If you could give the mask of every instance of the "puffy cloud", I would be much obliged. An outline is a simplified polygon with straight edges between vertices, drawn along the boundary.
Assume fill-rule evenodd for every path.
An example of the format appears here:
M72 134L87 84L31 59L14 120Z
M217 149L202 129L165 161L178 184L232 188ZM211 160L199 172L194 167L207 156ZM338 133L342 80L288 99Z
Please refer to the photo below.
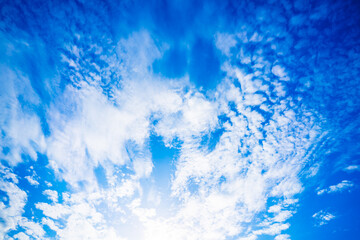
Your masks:
M32 177L30 176L25 176L25 178L30 184L34 186L38 186L39 184L39 182Z
M275 240L290 240L290 235L286 234L282 234L277 236L276 235Z
M230 51L232 47L236 46L237 41L235 39L233 35L229 34L220 34L219 32L216 36L216 46L219 50L223 51L221 52L227 56L231 55L230 54Z
M272 72L273 74L281 79L287 79L285 78L286 74L285 69L279 65L276 65L272 67Z
M103 214L97 209L99 207L101 196L98 194L92 193L94 194L71 194L67 196L64 196L64 203L54 203L50 204L46 203L37 203L35 207L43 211L44 217L41 222L46 225L56 232L57 236L62 239L122 239L118 235L112 226L111 228L110 219L105 219ZM115 211L115 209L111 209L111 211ZM80 227L82 230L78 231Z
M14 238L15 239L24 240L28 240L31 238L29 236L22 232L18 233L13 236Z
M51 201L56 202L58 201L58 192L53 190L48 189L46 190L45 191L44 189L43 194L48 197Z
M25 233L30 236L36 239L43 239L45 234L45 232L41 224L31 221L25 218L22 218L19 224L21 227L25 229Z
M24 211L24 207L27 201L27 196L26 192L20 189L16 184L16 182L10 180L17 176L12 175L11 170L0 165L1 166L0 171L1 176L0 181L0 190L6 194L4 198L0 203L0 209L1 215L0 215L3 222L0 226L0 237L5 238L6 234L9 230L16 230L17 226L21 221L22 217L21 217Z

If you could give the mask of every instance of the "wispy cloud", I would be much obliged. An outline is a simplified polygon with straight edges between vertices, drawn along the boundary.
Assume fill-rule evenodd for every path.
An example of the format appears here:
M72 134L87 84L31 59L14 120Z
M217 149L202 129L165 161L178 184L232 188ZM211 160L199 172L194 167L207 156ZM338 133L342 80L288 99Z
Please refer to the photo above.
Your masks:
M329 193L342 192L348 190L349 192L351 188L354 187L354 183L350 181L346 180L344 180L339 183L335 185L330 186L327 188L318 190L317 193L319 195L321 195L325 193Z
M123 78L122 87L113 89L111 96L103 95L101 87L94 82L89 83L81 82L77 87L68 86L48 108L48 122L50 134L46 139L46 152L51 166L59 177L71 185L73 193L63 193L61 203L57 203L57 193L46 189L43 193L53 200L52 204L41 202L34 204L43 214L42 223L48 226L62 238L82 239L91 236L100 239L115 239L123 236L112 222L115 218L121 219L118 224L126 226L129 221L139 221L143 226L141 232L143 239L183 239L190 235L192 239L224 239L228 236L247 238L255 238L261 235L283 236L281 232L289 228L287 221L293 214L297 194L303 190L298 175L306 161L307 150L316 140L318 129L311 117L311 112L295 107L292 98L288 96L283 80L285 69L279 66L276 71L280 79L270 82L266 79L271 72L265 67L271 64L259 52L249 66L257 69L256 73L248 74L229 61L223 63L223 70L227 74L211 96L204 95L185 79L170 81L154 76L149 69L149 65L160 53L147 32L133 33L128 39L120 40L117 55L124 59L120 74ZM176 210L169 211L166 217L158 213L159 207L143 206L144 198L141 180L151 176L153 165L147 142L151 130L163 138L166 145L178 138L181 144L171 187L172 201L177 204ZM212 134L217 129L224 129L213 149L202 143L203 136ZM94 171L100 165L104 170L108 188L100 186ZM270 197L276 199L277 210L266 202ZM238 42L233 47L242 42L237 36L231 37ZM136 43L146 38L140 49ZM86 231L78 232L79 226L85 227ZM260 222L254 216L262 216ZM124 167L131 171L123 172ZM127 237L133 238L129 232Z
M0 154L1 158L8 161L12 166L22 161L22 155L24 154L29 155L32 159L36 159L36 152L43 152L45 148L45 139L42 131L39 116L28 109L24 108L19 100L25 98L29 103L27 104L39 104L39 99L32 89L30 81L27 77L4 66L0 66L2 74L0 80L3 86L4 94L0 94L0 106L2 110L0 114L0 123L2 134L0 139L0 143L3 148L7 149L7 151L1 151ZM16 87L18 86L23 86L20 88Z
M290 226L286 222L292 215L293 206L297 202L295 195L303 190L298 175L306 158L307 149L313 144L317 135L317 129L313 122L304 121L301 110L286 107L291 104L291 99L286 97L286 92L280 91L278 95L273 95L269 90L269 83L257 79L265 77L267 73L259 71L256 77L252 74L246 74L239 68L224 62L224 69L229 76L217 87L216 100L207 103L215 106L219 115L225 115L228 120L221 122L216 125L207 125L207 130L211 132L214 127L223 128L224 132L212 151L202 145L200 136L206 131L195 131L190 135L183 131L178 131L178 126L163 128L161 124L154 127L161 135L179 137L183 142L172 185L172 195L182 201L173 217L166 220L161 218L147 217L142 219L148 239L181 239L188 235L193 239L223 239L227 236L250 237L255 238L259 235L279 235ZM266 209L272 208L266 204L269 197L277 198L278 211L273 210L266 214ZM259 214L267 220L249 224ZM266 116L263 112L251 109L258 105L270 114ZM267 97L274 98L273 102L266 101ZM282 86L282 82L276 82L278 88ZM167 129L166 135L162 129ZM181 129L185 125L180 123ZM195 130L196 126L189 128ZM169 121L165 119L160 121Z
M320 211L316 213L312 216L316 221L316 225L319 226L325 225L326 224L330 221L336 218L333 214L330 213L323 210Z
M360 166L358 165L350 165L345 168L344 169L344 170L349 172L356 171L360 171Z

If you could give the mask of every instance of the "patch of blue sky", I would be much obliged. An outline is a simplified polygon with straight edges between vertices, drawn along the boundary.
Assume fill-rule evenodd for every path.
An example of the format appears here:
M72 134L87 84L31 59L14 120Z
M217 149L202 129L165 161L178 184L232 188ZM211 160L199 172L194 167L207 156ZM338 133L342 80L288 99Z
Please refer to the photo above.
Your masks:
M201 147L207 147L208 152L212 152L216 146L224 132L226 131L223 125L226 123L232 124L230 118L225 115L220 115L218 118L219 122L218 125L219 125L216 129L211 132L207 133L203 135L200 143Z
M176 45L174 46L170 46L170 49L165 51L165 52L162 58L154 61L152 68L154 72L154 73L163 75L164 77L171 78L180 78L184 76L188 73L188 57L189 51L186 46Z
M356 203L360 197L360 193L358 185L352 183L358 183L360 179L358 174L352 172L348 172L344 169L356 159L349 159L349 156L355 156L354 149L355 146L348 142L347 144L334 144L330 141L326 142L331 145L334 150L332 153L327 153L316 152L314 157L319 157L321 156L325 158L320 162L321 166L317 171L316 177L312 177L309 179L304 179L304 183L307 188L299 197L300 202L298 211L290 221L291 227L288 232L292 237L292 239L315 238L322 238L325 234L330 239L337 239L340 237L345 237L353 240L359 232L358 228L359 222L354 216L354 213L359 212L360 210ZM334 218L319 225L319 220L315 219L309 220L311 216L320 211L324 211L334 215ZM335 186L345 181L350 183L342 189L334 189L331 191L322 191L322 189L327 189L330 185ZM339 138L338 141L344 141ZM349 141L353 142L354 138ZM332 148L328 146L326 149Z
M226 75L221 72L220 66L220 59L218 51L215 47L212 39L198 38L200 39L196 39L192 47L191 52L189 67L189 76L195 83L198 87L202 87L206 90L213 89L217 86L220 80Z
M53 170L49 167L49 163L46 155L38 153L38 157L36 160L30 159L23 162L17 165L13 170L16 175L20 177L20 185L23 184L37 191L41 192L47 189L53 189L57 191L59 195L58 201L62 202L61 194L69 190L66 182L62 180L57 176L55 174ZM47 202L48 200L44 195L35 193L36 194L30 195L30 201L31 204L35 203L41 199L41 198ZM26 176L29 176L37 181L39 184L32 185L30 181L26 181ZM35 200L31 200L32 197ZM33 193L29 192L31 194Z
M106 175L106 171L102 165L98 165L94 170L94 173L98 183L100 187L105 188L109 187L108 186L108 183Z
M357 227L359 224L359 219L354 218L354 214L360 211L357 202L360 196L358 189L354 189L350 192L336 193L325 196L320 196L316 194L316 190L312 188L312 192L305 191L300 198L299 208L296 214L290 220L291 227L289 228L288 232L292 237L292 239L315 238L319 238L321 239L326 235L328 239L337 239L340 237L345 237L351 239L355 239L359 231ZM334 214L335 218L330 220L319 226L318 219L311 219L312 215L322 210Z
M165 185L165 189L170 188L171 178L175 171L175 161L179 154L179 149L175 146L166 146L162 137L152 134L149 138L150 149L154 163L154 170L153 172L156 183L157 181L157 186Z

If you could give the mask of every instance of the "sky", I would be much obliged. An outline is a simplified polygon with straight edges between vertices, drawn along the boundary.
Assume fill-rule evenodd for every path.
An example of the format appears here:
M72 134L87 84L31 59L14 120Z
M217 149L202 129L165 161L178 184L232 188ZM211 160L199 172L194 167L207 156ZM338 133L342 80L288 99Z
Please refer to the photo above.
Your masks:
M360 234L360 55L360 1L324 1L306 0L292 1L162 0L44 1L1 0L0 9L0 239L131 240L250 240L357 239Z

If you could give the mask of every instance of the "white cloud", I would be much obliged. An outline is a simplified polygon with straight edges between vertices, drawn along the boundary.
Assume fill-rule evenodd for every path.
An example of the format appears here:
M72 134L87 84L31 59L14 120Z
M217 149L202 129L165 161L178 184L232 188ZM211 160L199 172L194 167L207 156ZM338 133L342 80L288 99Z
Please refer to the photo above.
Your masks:
M352 171L360 171L360 166L358 165L350 165L348 166L343 170L351 172Z
M283 77L287 74L285 74L285 69L279 65L276 65L272 67L272 73L277 76L279 77Z
M282 234L277 236L276 235L275 240L290 240L290 235L286 234Z
M285 68L279 65L276 65L272 67L272 70L271 70L274 75L278 77L282 80L288 81L289 80L290 80L288 76L287 78L287 72L286 74Z
M207 127L203 114L208 108L193 108L199 106L193 101L201 101L202 105L207 103L200 96L188 97L183 95L184 84L188 85L186 79L175 81L161 79L153 75L148 68L154 59L160 56L160 52L146 32L133 33L129 38L120 41L117 48L117 56L123 61L121 65L109 57L109 65L119 66L119 73L122 77L121 88L114 88L111 96L104 96L102 88L95 83L91 84L80 83L78 88L68 86L63 95L58 98L49 111L49 124L52 135L47 139L48 145L47 152L51 165L57 172L62 171L62 177L73 186L77 186L80 181L85 181L93 187L97 186L93 169L101 164L106 170L107 176L112 176L113 166L127 166L135 171L136 178L148 177L153 167L149 150L146 142L150 134L151 116L165 124L170 124L171 120L179 115L183 116L184 124L189 124L200 131ZM173 137L173 133L168 133L169 138ZM189 131L186 127L183 131ZM73 159L78 159L74 163Z
M102 200L101 194L94 193L90 194L86 193L80 193L78 194L71 194L68 198L64 198L64 203L61 204L57 203L52 204L42 203L37 203L36 206L38 209L42 210L45 216L51 218L43 218L43 223L49 226L52 230L56 231L57 235L60 239L99 239L103 240L108 239L122 239L111 225L113 220L104 218L104 216L98 208ZM115 208L110 210L114 212Z
M286 239L288 235L281 235L281 232L290 226L286 222L293 214L292 208L297 201L295 196L303 190L298 175L306 161L307 150L316 140L318 130L310 118L303 118L300 110L287 107L291 104L291 99L282 100L277 104L267 104L267 109L272 112L271 120L264 126L265 119L260 113L247 107L247 105L255 106L262 101L246 101L246 99L255 99L258 89L264 89L265 93L269 89L264 82L253 80L253 76L244 75L238 68L227 65L226 69L229 75L236 78L241 83L241 91L231 81L224 81L218 88L216 103L214 105L218 104L218 114L226 114L232 124L224 123L225 132L220 138L213 151L209 152L206 146L201 145L201 139L195 134L184 138L172 185L173 196L182 200L177 212L173 217L166 220L160 218L142 219L147 237L161 239L225 239L225 236L236 236L255 239L257 235L271 235ZM255 224L244 231L245 227L256 215L260 214L265 217L264 212L267 208L273 215L264 222ZM271 207L266 205L268 197L274 197L279 200L279 205ZM234 103L237 113L228 107L229 100ZM171 131L176 132L176 125L172 125ZM279 93L279 98L286 95ZM288 199L281 203L281 198Z
M295 107L292 99L287 97L286 88L282 81L269 81L270 65L260 53L252 58L242 49L238 56L244 64L256 63L256 72L248 74L227 62L221 67L228 75L212 93L203 94L190 84L187 78L175 80L162 79L153 75L150 67L155 58L161 57L161 52L146 32L140 32L120 41L116 49L118 57L123 63L112 62L113 58L106 59L111 65L119 67L118 72L122 79L109 95L103 94L103 89L96 83L98 75L89 73L89 83L79 82L76 87L68 86L47 111L48 121L51 134L45 141L46 151L50 164L60 178L70 184L72 193L63 193L61 204L57 201L58 193L47 189L42 193L54 202L50 204L41 202L34 205L46 215L41 222L56 232L60 239L120 239L124 234L121 230L136 224L136 232L126 236L132 239L205 239L219 240L234 236L242 239L255 239L261 235L270 235L278 239L289 239L282 232L290 226L287 222L294 212L297 201L296 196L303 188L298 176L307 162L307 150L317 141L318 129L309 111ZM155 133L164 139L165 145L169 146L175 138L180 141L179 152L171 182L171 189L167 189L171 195L168 209L155 197L148 201L152 193L143 193L153 186L152 177L153 165L148 141L151 133ZM221 127L224 131L212 149L202 143L202 137L211 134ZM103 166L108 187L100 187L93 170L99 166ZM271 71L282 80L287 79L286 70L277 65ZM230 39L226 46L220 46L226 55L235 43ZM260 41L261 36L253 34L250 41ZM39 225L33 226L39 230L30 234L41 236ZM16 216L21 215L24 204L20 206ZM221 122L218 116L226 116L226 122ZM277 200L272 204L268 204L269 197ZM42 138L31 133L29 138ZM82 66L73 61L79 70Z
M25 233L30 236L36 239L44 239L45 232L41 225L41 224L30 221L27 219L23 217L20 222L19 225L23 228L25 229Z
M316 213L312 216L317 222L316 225L321 226L326 224L331 220L335 218L336 217L332 214L328 212L322 210Z
M55 193L48 190L44 191L54 202L53 204L37 203L36 207L41 210L48 218L44 218L43 222L56 231L60 238L85 239L114 239L119 238L119 221L126 223L131 217L123 211L131 211L134 217L153 216L153 210L131 205L131 197L135 194L143 195L139 180L150 176L153 166L147 143L150 132L151 117L153 116L163 122L170 121L173 115L181 115L184 122L198 132L207 130L209 125L216 125L216 114L212 114L213 108L201 94L196 93L185 96L182 91L183 83L161 80L151 75L147 68L148 64L147 59L129 55L134 54L157 54L156 50L146 49L153 47L150 38L145 47L147 53L133 45L134 39L121 41L117 53L126 59L124 74L130 73L131 79L124 80L123 88L114 91L111 99L103 95L100 87L82 83L80 88L68 87L51 108L49 112L49 123L51 134L47 141L48 146L47 151L51 167L55 169L59 176L74 187L74 194L63 194L64 204L56 203ZM104 167L107 181L110 187L106 189L99 188L93 170L99 165ZM187 135L194 133L187 128L180 129L178 124L175 134L171 133L166 135L172 138L176 135ZM204 116L215 116L215 120L209 124L202 113L208 113ZM131 38L142 38L147 34L135 34ZM120 168L128 168L130 173L122 174ZM80 234L78 231L79 225L87 229ZM143 65L134 65L140 58L144 61ZM66 223L62 228L58 221ZM143 79L145 72L149 79Z
M61 204L55 203L56 204L40 203L36 203L36 208L37 208L43 211L44 215L45 215L54 219L57 219L61 217L62 216L70 214L70 213L69 209L65 206Z
M351 181L345 180L343 180L343 181L335 185L330 186L327 188L319 190L317 192L318 195L321 195L325 193L330 193L341 192L346 190L350 190L354 185Z
M24 207L26 203L27 199L27 194L16 185L15 183L8 181L6 171L7 169L2 167L0 170L0 173L3 174L5 173L5 178L0 178L0 190L5 192L8 204L4 204L1 200L0 205L1 219L4 221L0 225L0 238L5 238L5 234L10 230L15 230L17 226L21 220L22 213L24 212Z
M68 102L69 105L74 104L79 108L73 116L65 116L70 113L61 114L56 110L52 111L52 120L50 124L53 133L49 140L48 154L51 164L56 170L60 169L64 171L62 177L76 187L77 182L84 180L91 182L95 181L93 170L99 163L105 167L109 164L123 165L131 162L125 145L129 142L137 149L144 155L140 156L136 155L132 161L135 169L139 177L146 176L151 172L152 166L148 153L144 148L144 142L149 134L149 121L146 117L150 115L149 111L137 111L136 104L131 107L126 105L121 109L115 106L102 95L99 89L84 85L82 90L69 89L68 96L75 99L75 103ZM71 161L74 157L78 160L75 162ZM63 121L64 118L69 120Z
M38 186L39 184L39 182L32 177L30 176L25 176L25 178L30 184L34 186Z
M0 68L2 89L0 93L0 106L1 110L0 115L0 125L3 132L0 141L1 146L9 148L9 153L5 154L1 150L0 155L1 158L6 160L13 166L22 161L21 156L23 154L28 154L32 159L36 160L37 156L36 151L43 152L45 147L45 140L41 128L39 119L37 115L29 111L22 108L18 98L22 95L23 100L35 105L39 103L39 98L35 93L28 78L21 73L15 71L1 65Z
M253 234L258 235L264 235L264 234L273 236L276 235L280 234L282 231L288 229L290 225L288 223L284 224L280 223L274 223L269 226L260 230L257 230L253 232Z
M236 46L237 42L234 35L223 33L218 33L215 38L215 43L217 48L222 51L222 53L226 55L226 56L230 56L230 49L235 46Z
M56 202L58 201L58 192L53 190L48 189L46 190L45 191L44 189L43 194L48 197L51 201Z
M307 172L306 170L306 177L309 178L316 176L321 166L321 164L319 163L315 163L315 164L311 166L308 170Z
M164 137L167 142L171 141L173 138L178 137L182 140L192 138L192 136L199 136L204 133L212 130L217 124L217 107L214 103L209 101L201 94L197 92L193 93L190 92L183 97L183 101L181 106L177 110L177 111L161 118L156 127L156 132L160 135Z
M16 185L17 181L17 176L11 173L11 170L0 165L0 174L4 177L0 179L0 190L5 192L6 196L2 200L0 203L0 215L2 222L0 226L0 238L6 239L7 233L12 230L16 230L20 226L25 232L14 235L14 239L30 239L29 236L36 239L44 239L45 232L43 229L41 224L32 221L22 216L25 210L24 208L27 202L27 196L26 192L22 190Z
M248 40L251 42L260 42L264 39L263 38L261 35L260 36L258 32L254 32L250 39Z
M178 210L171 218L164 219L157 216L142 218L145 229L145 235L152 239L223 239L237 236L242 238L256 239L258 235L270 235L275 236L279 239L288 239L288 235L281 235L281 232L290 226L286 222L293 214L293 208L297 201L295 195L301 192L303 188L298 175L307 161L307 150L316 140L318 129L311 116L306 110L293 108L292 98L286 98L286 89L281 82L271 83L258 80L261 73L246 75L238 68L225 63L222 69L228 73L229 78L233 78L240 83L241 88L237 87L232 81L225 79L218 87L215 101L206 100L212 105L218 115L223 114L229 118L228 122L222 125L225 131L212 151L201 144L201 134L220 126L208 124L203 128L192 127L191 129L204 129L190 135L178 130L183 128L183 124L176 125L176 120L181 122L181 116L174 120L172 124L164 127L160 123L155 129L161 135L167 135L165 129L180 137L183 141L172 185L172 195L181 200ZM265 118L261 113L249 108L260 104L272 115L265 125ZM267 200L270 196L280 200L276 206L267 206ZM260 216L267 221L256 223L249 227L248 223L254 220L255 216ZM283 80L287 77L284 68L274 68ZM275 95L271 94L269 84L276 84ZM273 103L265 102L265 97L272 99ZM229 108L230 100L233 104L235 110ZM267 217L265 213L268 208L271 217ZM202 121L211 119L210 114ZM260 90L263 95L259 95Z
M156 47L154 42L150 35L147 31L141 31L139 32L135 32L130 35L129 38L120 40L117 47L117 53L124 62L125 67L127 70L126 74L138 74L142 75L145 73L144 70L153 63L154 60L161 57L161 53L157 47ZM125 77L134 77L132 75Z
M29 240L30 239L29 236L22 232L18 233L13 236L15 238L13 239L24 240Z

